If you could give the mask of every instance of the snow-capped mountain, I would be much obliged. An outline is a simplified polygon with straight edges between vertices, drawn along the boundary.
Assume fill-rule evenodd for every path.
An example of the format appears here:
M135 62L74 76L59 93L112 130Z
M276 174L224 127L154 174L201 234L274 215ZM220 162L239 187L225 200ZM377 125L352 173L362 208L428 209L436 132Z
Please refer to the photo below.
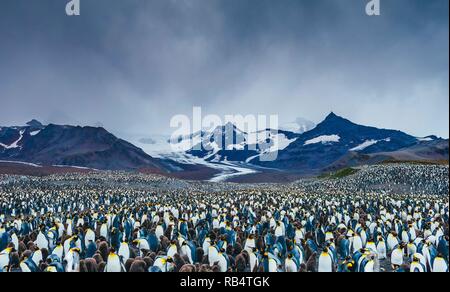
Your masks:
M268 129L250 133L245 132L239 129L233 123L227 123L226 125L218 127L212 131L199 133L192 135L187 139L179 142L179 144L191 146L187 153L211 162L235 162L250 163L264 155L269 155L274 152L279 151L284 149L297 139L298 134L286 131L279 131L272 129Z
M180 149L190 148L186 153L209 162L219 163L224 162L230 162L263 167L276 168L282 170L309 173L315 173L328 168L349 155L355 157L379 153L389 153L405 149L421 144L421 150L427 147L428 143L443 140L435 136L429 136L422 138L418 138L399 131L375 128L356 124L331 112L322 122L301 134L283 130L278 131L270 129L253 133L245 133L231 123L221 127L217 127L214 131L197 133L179 140ZM436 156L432 156L435 152L431 151L427 157L441 157L442 152ZM266 159L276 153L275 159Z
M402 132L394 130L380 129L373 127L358 125L333 113L327 116L325 120L319 124L313 129L302 134L292 143L287 147L280 151L276 161L268 162L261 162L258 164L266 166L305 172L317 171L325 168L337 161L349 153L355 153L361 155L372 154L382 152L387 153L414 146L425 141L432 141L440 139L433 136L429 136L425 138L417 138Z
M301 117L299 117L293 122L284 124L280 126L280 130L281 130L298 134L300 134L304 133L313 129L316 125L315 123L311 121Z
M169 136L160 135L142 136L134 136L128 139L133 144L118 138L101 127L86 127L62 125L44 125L34 119L24 126L0 127L0 162L10 161L36 165L85 167L106 170L133 170L144 169L149 172L182 174L190 172L197 177L202 177L208 173L215 173L217 180L268 168L308 175L319 173L326 170L358 165L376 163L389 160L428 161L448 161L449 152L448 141L435 136L415 137L399 131L375 128L356 124L332 113L312 129L301 134L283 130L268 129L252 133L248 133L229 123L209 131L202 131L170 140Z
M23 126L7 127L0 127L0 160L24 162L50 166L72 166L111 170L129 170L141 168L152 169L156 171L163 171L164 167L158 160L148 155L139 148L125 141L114 136L103 128L95 127L86 127L48 124L50 125L43 125L35 119Z

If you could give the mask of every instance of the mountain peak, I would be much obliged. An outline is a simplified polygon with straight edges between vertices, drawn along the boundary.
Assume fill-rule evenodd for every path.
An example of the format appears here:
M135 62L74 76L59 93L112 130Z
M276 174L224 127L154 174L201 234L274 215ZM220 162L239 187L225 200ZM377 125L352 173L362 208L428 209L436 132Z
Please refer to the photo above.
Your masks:
M332 112L329 113L325 119L326 120L334 119L339 118L341 118L332 111Z
M332 122L334 123L339 122L352 123L352 124L354 123L345 118L335 114L334 112L331 112L325 119L323 122Z
M37 120L36 119L33 119L25 124L27 125L29 125L27 126L38 128L43 127L43 124Z

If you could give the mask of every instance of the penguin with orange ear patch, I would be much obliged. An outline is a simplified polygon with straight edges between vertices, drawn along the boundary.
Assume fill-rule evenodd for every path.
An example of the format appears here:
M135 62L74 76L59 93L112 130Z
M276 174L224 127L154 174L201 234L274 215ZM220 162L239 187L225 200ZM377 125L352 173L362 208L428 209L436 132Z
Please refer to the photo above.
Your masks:
M326 247L325 247L319 257L318 273L319 272L332 272L334 271L334 267L333 258L329 251L330 250Z
M413 260L410 266L410 272L416 272L414 273L421 272L426 272L426 268L424 264L421 263L419 258L417 256L413 255Z
M432 272L449 272L448 265L448 264L444 258L443 258L442 254L438 254L434 259L432 268Z
M0 271L3 271L4 268L8 266L9 266L10 260L10 255L14 250L13 246L9 247L0 252Z
M125 270L125 268L119 256L116 254L114 249L112 248L111 248L104 271L107 272L124 272Z

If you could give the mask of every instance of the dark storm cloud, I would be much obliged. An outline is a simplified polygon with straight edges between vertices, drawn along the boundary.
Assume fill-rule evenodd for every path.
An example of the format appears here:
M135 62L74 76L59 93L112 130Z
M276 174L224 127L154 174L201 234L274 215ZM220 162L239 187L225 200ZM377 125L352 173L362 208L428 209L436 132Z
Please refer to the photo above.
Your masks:
M0 124L21 124L34 117L50 122L86 124L101 124L117 133L124 132L150 133L168 131L170 116L180 113L190 114L193 105L202 106L205 112L221 114L278 113L283 123L302 115L318 122L331 110L360 123L404 130L416 135L437 134L448 137L448 0L382 0L382 17L369 17L365 15L366 0L129 0L81 0L81 17L67 17L64 10L67 0L3 0L0 7Z

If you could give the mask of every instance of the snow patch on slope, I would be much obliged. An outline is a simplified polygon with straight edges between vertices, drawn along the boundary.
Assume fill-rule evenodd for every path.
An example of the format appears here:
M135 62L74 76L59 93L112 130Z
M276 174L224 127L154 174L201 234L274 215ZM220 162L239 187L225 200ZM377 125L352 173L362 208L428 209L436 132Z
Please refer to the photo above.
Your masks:
M38 133L42 130L37 130L30 132L31 137L32 136L36 136L34 135L40 134Z
M434 139L430 137L426 137L422 138L418 137L417 140L423 142L429 142L434 140Z
M8 149L12 149L20 147L18 144L22 139L23 137L23 133L24 135L25 130L21 130L20 133L20 137L15 141L11 144L9 145L7 145L0 143L0 147L1 146L4 148Z
M306 141L304 144L304 146L314 144L320 143L324 144L333 143L338 143L340 140L340 136L336 135L323 135Z
M379 140L367 140L361 144L349 150L351 151L358 152L356 151L361 151L371 146L376 144L381 141L389 142L392 140L389 138L385 138L387 139Z

